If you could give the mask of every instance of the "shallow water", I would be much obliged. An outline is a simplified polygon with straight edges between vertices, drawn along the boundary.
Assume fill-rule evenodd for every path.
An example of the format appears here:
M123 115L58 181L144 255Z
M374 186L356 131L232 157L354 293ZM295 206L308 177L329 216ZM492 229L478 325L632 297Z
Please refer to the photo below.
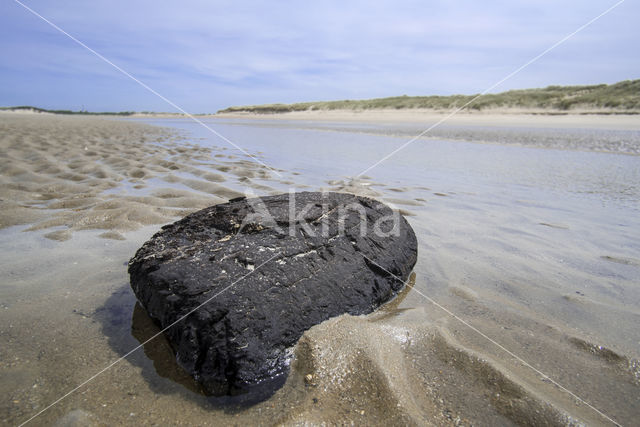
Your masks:
M417 234L420 248L415 280L400 297L370 317L341 316L313 328L300 340L289 381L271 399L248 408L233 408L220 401L205 398L172 361L170 350L160 336L33 420L38 425L59 420L117 424L319 423L473 425L587 422L631 424L640 417L640 219L640 156L431 139L420 139L356 179L357 175L406 142L406 127L229 120L208 120L208 124L276 170L256 166L197 124L184 120L163 119L144 122L176 129L183 138L173 145L149 143L121 156L130 163L103 168L110 185L100 186L91 196L97 200L69 208L28 204L22 199L34 174L45 174L42 159L21 161L26 175L4 173L3 179L12 186L13 208L42 210L22 223L9 220L1 233L0 337L1 383L0 420L13 425L24 421L156 333L154 327L136 305L129 287L125 264L139 246L163 224L175 216L242 193L259 195L298 189L346 190L380 198L404 211ZM106 202L115 203L121 214L89 228L81 225L100 216ZM574 131L609 141L620 135L614 131ZM151 204L157 215L136 217L137 204ZM127 147L127 129L120 130L119 147ZM538 138L540 134L522 130L518 139ZM99 154L114 157L106 144ZM53 202L70 202L67 192ZM182 153L175 149L189 144L194 148ZM66 171L58 171L55 179L66 180ZM135 160L135 176L126 176ZM87 184L77 176L76 185Z

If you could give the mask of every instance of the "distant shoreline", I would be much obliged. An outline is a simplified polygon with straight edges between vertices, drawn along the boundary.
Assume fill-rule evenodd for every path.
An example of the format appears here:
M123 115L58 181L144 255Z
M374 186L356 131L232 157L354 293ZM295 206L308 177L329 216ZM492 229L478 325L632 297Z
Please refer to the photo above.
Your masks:
M582 115L595 116L640 115L640 79L623 81L613 84L586 85L580 86L550 86L542 88L512 90L500 93L461 95L400 96L369 99L302 102L290 104L272 104L233 106L218 111L214 114L206 113L202 114L192 113L195 117L257 117L280 118L284 113L289 118L295 118L299 114L330 116L348 117L353 114L378 113L391 117L431 114L447 115L457 111L464 114L536 115L551 116ZM16 106L0 107L0 112L14 112L77 115L133 117L184 117L190 114L144 111L98 112L44 109L32 106Z
M623 130L640 130L640 117L636 114L597 114L586 112L575 112L563 114L549 114L543 111L532 112L506 109L477 112L460 112L453 115L449 112L437 112L432 110L418 109L410 110L368 110L364 111L340 110L322 111L318 110L282 113L263 114L251 113L220 113L210 117L218 119L275 120L292 121L337 122L357 122L369 124L381 124L406 123L420 124L426 127L440 123L444 126L480 126L503 127L562 128L602 129Z
M424 115L443 116L450 115L453 111L433 109L412 108L408 109L388 109L376 108L360 110L356 109L313 109L296 111L266 112L246 111L242 110L232 111L222 110L216 113L196 113L144 112L125 111L121 112L98 112L59 110L50 110L33 107L0 107L0 113L57 115L90 116L101 116L167 118L182 118L191 116L209 118L219 117L228 118L296 119L306 117L335 117L339 116L344 118L359 117L365 118L371 115L384 115L390 118L419 116ZM466 115L478 117L485 117L494 115L517 116L640 116L640 110L623 111L614 109L604 110L590 110L586 109L566 111L547 109L496 108L478 111L462 110L454 115Z
M472 126L529 128L572 128L640 131L640 118L638 113L610 113L586 111L559 112L542 110L530 111L512 108L477 111L462 111L452 115L450 111L438 111L430 109L415 109L399 110L395 109L349 110L312 110L281 113L257 113L241 112L209 114L193 114L198 119L224 120L231 119L236 120L240 119L258 121L298 121L321 122L338 122L372 124L414 124L426 127L436 124L444 126ZM138 113L122 114L112 113L108 114L94 113L87 114L79 113L70 114L49 112L44 110L14 109L4 108L0 110L0 115L6 114L69 117L101 117L115 119L158 119L167 118L188 120L189 116L178 113Z
M30 106L15 106L11 107L0 107L0 113L14 113L37 114L71 115L103 116L130 116L136 113L131 111L111 112L92 112L81 110L82 111L64 110L53 110Z

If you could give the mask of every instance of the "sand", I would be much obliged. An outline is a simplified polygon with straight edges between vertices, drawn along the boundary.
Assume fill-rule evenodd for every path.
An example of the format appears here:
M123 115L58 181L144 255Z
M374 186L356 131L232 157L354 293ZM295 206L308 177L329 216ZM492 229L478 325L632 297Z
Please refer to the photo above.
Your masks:
M101 229L112 231L101 235L105 238L122 238L121 232L134 230L148 224L162 224L196 210L244 194L232 188L238 178L244 179L243 185L252 184L251 179L267 179L273 172L261 165L229 153L226 148L204 148L188 142L174 131L136 123L105 118L60 116L23 113L5 113L0 116L0 133L2 137L0 168L0 228L31 223L28 231L47 230L46 238L66 241L74 230ZM274 190L263 185L262 190Z
M418 137L422 140L430 139L521 146L550 149L589 151L633 155L640 155L640 115L626 114L581 114L577 112L566 114L550 114L544 110L536 112L513 110L491 110L472 113L462 112L452 115L448 112L415 109L411 110L376 110L356 111L350 110L310 111L273 114L226 113L214 116L218 120L244 120L248 123L268 123L279 122L282 126L312 128L400 137L409 140Z
M82 425L170 424L255 425L343 424L352 422L359 425L570 425L574 423L603 424L603 419L530 370L446 315L421 301L421 297L411 292L412 285L425 289L424 274L397 298L373 315L356 317L345 315L328 321L307 331L296 347L292 371L284 387L268 400L247 408L237 408L200 396L190 378L176 366L169 346L162 336L157 338L36 419L35 426L79 418ZM136 303L127 283L126 271L122 265L138 244L156 230L146 226L120 241L98 239L96 230L76 233L70 241L40 243L36 233L27 233L21 242L4 241L0 248L14 275L10 288L3 287L4 310L0 310L2 340L0 373L3 395L0 405L2 423L19 424L159 331ZM533 320L529 316L492 309L486 296L457 285L451 299L438 301L472 316L473 323L512 349L524 346L526 359L560 363L552 373L567 372L561 383L574 388L577 374L585 375L579 394L600 406L611 397L594 395L602 388L616 391L618 416L628 420L634 416L633 400L638 390L638 366L632 367L626 358ZM19 257L26 247L42 264L34 268L33 260Z
M592 114L575 111L568 113L551 113L547 110L536 111L511 109L507 110L493 109L470 113L466 112L460 112L448 117L452 112L420 109L400 110L314 110L297 112L270 114L238 113L220 113L214 116L220 118L238 118L260 120L292 120L373 123L420 123L428 126L444 119L446 124L461 126L498 126L560 128L606 129L625 130L640 130L640 116L636 114Z
M128 283L126 264L137 248L164 224L197 209L249 192L270 195L307 182L315 189L348 191L385 200L405 213L420 239L419 259L412 282L400 296L371 316L340 316L309 329L294 349L291 376L274 397L251 407L240 408L198 394L194 382L179 369L165 340L160 336L37 418L34 424L155 425L258 425L343 424L370 425L603 425L607 419L551 382L548 376L622 424L632 424L640 415L640 343L637 282L640 274L634 218L581 211L583 205L544 203L526 191L516 201L494 189L465 183L465 192L455 191L456 183L436 179L426 167L414 181L405 176L382 183L368 177L307 177L303 171L270 170L223 145L197 145L190 134L128 120L8 113L0 115L1 185L0 352L0 420L8 425L21 423L155 334L158 329L137 305ZM638 199L632 183L618 191L619 182L613 178L600 188L613 195L601 203L621 203L623 214L634 211ZM614 166L633 166L637 157L588 153ZM633 122L622 126L608 121L614 132L633 132ZM571 157L569 152L548 150L550 156ZM397 123L390 125L397 132L407 129ZM522 130L523 140L538 137ZM311 118L310 129L323 120ZM525 118L523 128L535 127ZM601 121L624 119L608 116ZM525 149L521 157L533 158ZM290 126L288 115L281 126Z

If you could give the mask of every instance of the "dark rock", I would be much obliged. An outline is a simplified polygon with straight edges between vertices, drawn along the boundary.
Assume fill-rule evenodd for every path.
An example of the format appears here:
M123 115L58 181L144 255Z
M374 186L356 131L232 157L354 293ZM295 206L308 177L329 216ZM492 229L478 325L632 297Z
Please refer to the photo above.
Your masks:
M201 383L207 392L214 395L249 393L262 398L271 393L285 381L292 349L305 330L331 317L346 313L357 315L369 313L394 297L403 286L417 259L417 242L414 232L402 216L385 205L374 200L349 194L303 192L251 199L240 199L201 210L165 227L141 247L129 263L131 285L138 299L153 320L159 323L175 351L178 363Z

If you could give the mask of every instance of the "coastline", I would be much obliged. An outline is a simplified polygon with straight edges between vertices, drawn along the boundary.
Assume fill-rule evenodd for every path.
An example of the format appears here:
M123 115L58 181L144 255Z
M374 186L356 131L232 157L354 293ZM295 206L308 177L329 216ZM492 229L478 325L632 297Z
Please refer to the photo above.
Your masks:
M464 112L454 114L429 110L368 110L364 111L344 110L323 110L268 114L250 113L229 113L219 114L207 120L219 125L236 124L262 127L311 128L323 131L334 131L412 139L469 142L476 144L491 144L561 150L594 152L640 156L640 117L635 115L573 113L569 114L552 114L511 109L503 109L472 113Z
M220 112L213 114L204 114L196 113L190 115L199 119L232 119L323 122L358 122L366 124L423 124L427 127L439 122L443 124L455 126L488 126L554 128L606 129L617 130L640 130L640 112L635 111L605 110L574 110L566 111L546 109L531 110L527 109L488 109L472 112L465 111L452 114L451 110L415 109L381 109L359 110L347 109L295 111L282 113ZM182 113L171 113L167 112L149 113L136 112L126 116L91 114L86 117L100 117L120 119L190 118ZM0 115L61 116L67 115L29 110L0 110ZM74 114L75 117L85 117L81 114Z
M485 126L573 128L631 130L640 130L640 117L636 114L618 113L613 110L609 113L574 110L570 112L564 112L552 110L537 110L499 109L476 112L460 112L450 116L451 112L422 109L409 109L395 110L311 110L295 112L263 114L253 113L222 113L202 116L208 118L218 118L264 120L289 120L323 122L334 122L338 121L349 122L397 124L406 123L421 123L426 126L430 126L443 120L443 124L458 126Z

